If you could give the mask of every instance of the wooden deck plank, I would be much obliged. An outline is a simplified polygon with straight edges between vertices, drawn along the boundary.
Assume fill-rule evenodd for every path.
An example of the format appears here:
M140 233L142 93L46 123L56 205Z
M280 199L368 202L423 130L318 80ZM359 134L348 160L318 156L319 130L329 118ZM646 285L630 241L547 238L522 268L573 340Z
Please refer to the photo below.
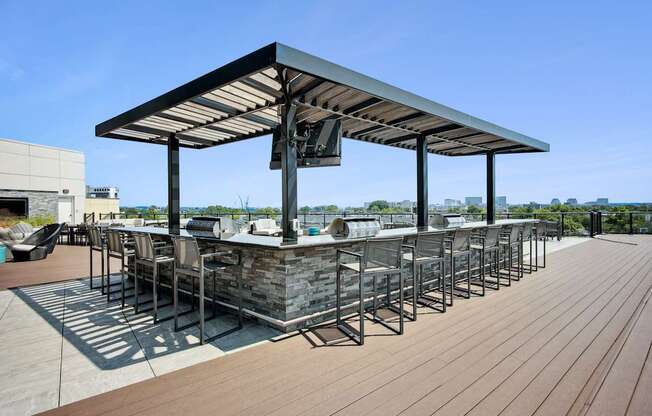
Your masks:
M523 340L517 337L511 339L498 350L493 351L485 357L477 365L457 376L450 382L431 392L413 405L404 414L409 415L428 414L442 406L473 383L479 378L496 367L502 366L507 357L511 356L521 363L533 363L540 362L530 355L520 356L518 351L533 344L535 349L529 353L533 355L542 351L550 351L554 353L555 347L564 346L567 338L558 336L551 338L549 334L541 335L544 328L528 328L535 331L532 338ZM547 326L557 333L574 334L577 328L581 328L593 319L595 310L600 308L599 300L611 298L601 294L597 301L574 304L572 308L579 311L562 314L562 318L550 320ZM514 363L510 360L504 364L510 366ZM543 350L546 346L548 350ZM503 374L499 370L498 374Z
M593 400L586 415L625 415L635 390L649 351L652 344L652 305L649 294L638 318L612 367L610 368L606 377L596 396ZM623 395L623 390L632 393Z
M89 277L90 271L90 262L89 247L79 246L57 245L53 253L43 260L23 262L9 262L0 264L0 290L70 280ZM93 252L94 276L100 276L101 255L97 252ZM111 265L112 271L118 271L121 263L116 259L112 259Z
M486 357L492 358L495 356L490 354L491 350L488 345L501 347L501 351L509 351L506 345L500 345L499 339L500 332L497 332L495 337L490 339L488 344L480 344L475 347L475 351L479 360L486 360ZM402 402L416 401L421 396L427 394L427 385L419 385L413 390L409 391ZM534 316L535 320L538 319L540 325L544 325L555 319L556 315L546 313L549 308L545 308L543 315L547 320L541 321L541 316ZM535 335L542 326L533 325L529 326L525 325L528 329L520 335L527 337ZM538 295L534 292L535 299L526 299L529 303L540 301L545 304L551 300L542 295ZM382 413L392 414L392 411L399 411L403 409L399 408L394 408L394 404L385 409L376 409ZM459 361L470 363L470 359L475 356L467 353L458 357ZM448 374L456 374L464 368L451 368ZM521 344L518 339L510 339L509 343L516 343L517 346ZM521 315L516 315L522 322L527 322ZM563 301L556 295L552 297ZM570 301L567 304L571 305L574 303ZM522 315L529 316L530 312ZM511 329L514 330L514 326L510 325ZM500 351L496 354L500 357ZM602 265L596 265L598 268Z
M626 414L629 416L636 416L649 415L650 411L652 408L652 394L649 393L652 391L652 343L649 348L642 372L641 373L631 401Z
M313 348L303 336L297 336L191 367L51 411L51 415L158 415L186 413L193 414L270 414L281 415L306 414L397 414L406 409L405 414L460 414L469 411L476 414L510 414L531 414L539 408L542 414L551 414L546 398L556 397L566 384L573 387L570 397L578 395L624 327L644 295L640 289L652 286L652 278L648 273L652 256L652 237L624 237L640 245L630 246L596 240L550 254L547 267L498 292L490 290L487 297L460 301L446 314L421 314L417 322L408 322L404 336L383 336L388 332L378 325L367 325L370 332L364 347L352 346ZM641 333L647 330L640 323L632 331L630 345L636 341L640 377L636 386L629 383L630 413L649 410L645 390L652 383L650 365L643 365ZM563 407L572 405L572 400L563 399ZM494 400L499 406L485 406Z
M605 290L597 293L593 296L589 293L584 296L583 286L578 285L578 294L583 298L569 312L564 314L561 319L556 319L555 324L547 327L526 344L515 351L515 355L523 361L524 365L516 371L510 379L496 388L492 393L482 399L470 414L480 415L485 414L496 414L500 412L513 400L519 395L522 391L550 361L554 359L559 351L559 347L568 341L568 337L574 335L577 329L581 329L586 322L594 317L595 310L609 301L615 287L610 280L606 280L601 284L612 291ZM632 276L623 273L615 283L619 283L623 281L631 281Z
M533 371L538 367L542 365L542 361L532 359L533 355L543 349L551 338L583 315L592 318L590 307L601 297L610 296L605 289L612 285L604 281L602 286L597 286L591 290L596 293L585 293L580 290L575 292L575 298L563 303L571 306L560 310L551 309L541 324L545 325L533 325L527 328L520 336L526 335L529 339L511 353L511 356L517 358L522 364L510 377L508 382L492 379L486 380L480 385L475 384L462 394L454 399L450 408L457 402L457 407L464 407L466 412L477 414L492 414L501 410L516 393L518 386L526 385L531 379ZM487 395L482 395L479 391L486 391L488 386L492 386L495 390L491 392L490 398L486 399ZM530 351L524 355L522 351ZM480 406L475 406L482 401ZM504 365L501 362L498 366Z
M592 320L585 324L581 331L566 344L561 346L562 348L536 377L501 414L506 415L516 415L533 414L547 397L549 393L585 350L601 335L602 331L608 330L603 339L609 340L611 336L615 339L617 332L626 322L636 305L626 302L631 298L641 297L649 286L645 278L628 282L627 290L621 291L614 301L607 304L595 316ZM548 345L554 345L563 340L555 339Z

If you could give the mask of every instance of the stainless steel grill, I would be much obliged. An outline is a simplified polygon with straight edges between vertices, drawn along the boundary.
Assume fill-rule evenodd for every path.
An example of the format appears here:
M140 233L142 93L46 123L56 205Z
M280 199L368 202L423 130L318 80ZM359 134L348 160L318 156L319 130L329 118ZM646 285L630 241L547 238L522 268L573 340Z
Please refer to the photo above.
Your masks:
M450 213L448 214L435 214L431 217L430 221L430 225L434 227L458 227L464 225L466 221L464 217L459 214Z
M363 217L348 217L346 218L337 218L332 221L328 228L329 233L336 236L354 238L375 236L380 231L380 223L374 219Z
M186 231L194 237L215 237L220 238L226 234L232 234L237 232L237 227L232 219L221 217L201 216L203 217L193 217L186 226Z

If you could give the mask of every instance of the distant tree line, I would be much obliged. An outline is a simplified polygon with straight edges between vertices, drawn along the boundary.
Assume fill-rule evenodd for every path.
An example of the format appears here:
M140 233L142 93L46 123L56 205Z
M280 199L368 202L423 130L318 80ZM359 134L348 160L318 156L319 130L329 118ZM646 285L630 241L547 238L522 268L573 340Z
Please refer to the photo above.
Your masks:
M535 205L515 206L510 207L509 216L516 218L520 216L531 217L536 214L536 218L553 221L560 221L560 213L565 213L564 218L565 229L569 234L580 233L588 227L588 216L580 214L593 210L598 210L610 214L604 217L603 224L607 231L622 232L627 231L629 227L629 217L627 212L652 212L652 205L602 206L594 206L561 204L541 207ZM184 209L184 214L189 216L196 215L207 215L230 214L237 217L250 213L254 215L281 215L281 209L272 207L252 208L235 208L218 205L211 205L204 208ZM403 213L409 210L398 207L391 207L389 202L385 200L377 200L370 203L367 208L347 208L345 213L350 214L379 213L384 214ZM167 214L167 207L150 206L148 207L126 207L121 209L122 213L129 217L142 217L148 219L159 219ZM298 211L302 214L321 212L331 214L340 213L344 210L336 205L307 206L302 206ZM482 215L486 213L486 209L474 205L463 208L457 207L447 209L448 212ZM644 215L635 215L632 219L634 229L649 227L650 223ZM499 212L499 216L505 214Z

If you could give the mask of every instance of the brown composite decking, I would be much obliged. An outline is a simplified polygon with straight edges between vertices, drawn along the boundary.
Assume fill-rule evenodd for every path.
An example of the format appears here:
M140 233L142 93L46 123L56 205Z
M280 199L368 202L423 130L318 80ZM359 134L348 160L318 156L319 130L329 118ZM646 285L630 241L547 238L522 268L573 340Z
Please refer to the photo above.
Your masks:
M48 415L270 415L432 415L466 414L477 415L551 415L570 414L637 415L650 414L652 383L652 308L650 301L652 282L652 238L643 236L609 237L637 245L595 240L550 254L547 267L508 288L490 292L486 297L458 301L445 315L424 310L417 322L408 322L404 336L391 335L379 325L367 325L369 334L363 347L349 345L314 347L307 339L317 342L314 334L295 336L201 364L49 411Z
M0 290L5 290L10 288L21 287L88 277L90 261L89 246L79 246L57 245L53 253L43 260L23 262L9 262L0 264ZM101 260L99 252L94 252L94 275L99 277ZM111 264L112 270L118 271L119 261L113 260Z

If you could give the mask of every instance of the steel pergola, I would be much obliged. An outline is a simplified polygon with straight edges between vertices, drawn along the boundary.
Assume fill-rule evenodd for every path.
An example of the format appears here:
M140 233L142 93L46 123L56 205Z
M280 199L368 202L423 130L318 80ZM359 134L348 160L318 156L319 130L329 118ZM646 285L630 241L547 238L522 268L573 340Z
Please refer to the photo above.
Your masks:
M179 229L179 204L178 153L180 147L201 149L275 133L282 136L281 162L283 182L283 228L285 240L295 240L297 234L289 227L297 213L296 152L293 139L297 128L329 119L341 119L343 134L347 138L417 151L417 226L426 226L428 219L427 176L427 153L449 156L487 155L487 204L489 222L494 219L494 163L496 154L504 154L549 151L549 144L471 116L280 43L273 43L95 126L96 136L165 145L168 149L169 228L173 231Z

